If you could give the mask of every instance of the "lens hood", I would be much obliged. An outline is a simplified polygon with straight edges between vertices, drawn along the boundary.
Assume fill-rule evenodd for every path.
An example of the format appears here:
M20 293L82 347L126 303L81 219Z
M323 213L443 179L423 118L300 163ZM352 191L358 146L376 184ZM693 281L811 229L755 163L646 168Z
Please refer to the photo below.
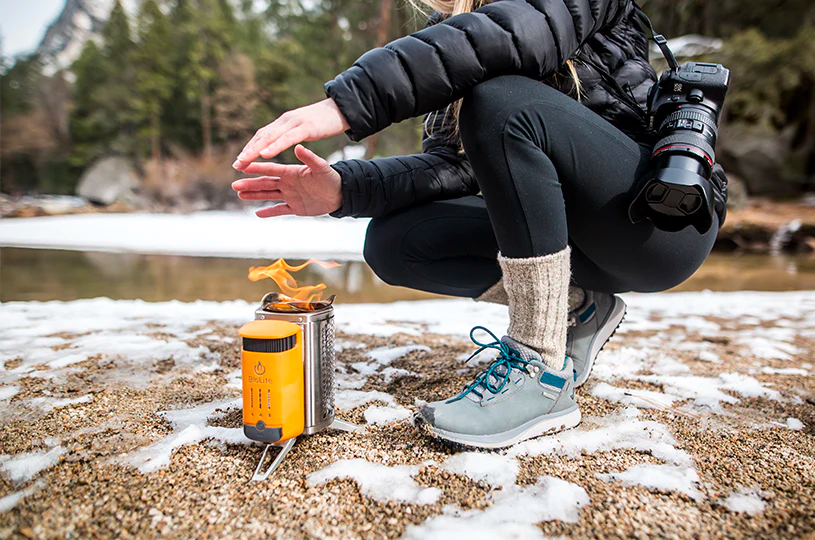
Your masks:
M649 218L658 229L673 232L681 230L692 224L701 235L712 227L714 209L713 204L714 198L712 188L708 179L685 168L662 168L651 171L642 179L639 190L629 207L629 218L634 224Z

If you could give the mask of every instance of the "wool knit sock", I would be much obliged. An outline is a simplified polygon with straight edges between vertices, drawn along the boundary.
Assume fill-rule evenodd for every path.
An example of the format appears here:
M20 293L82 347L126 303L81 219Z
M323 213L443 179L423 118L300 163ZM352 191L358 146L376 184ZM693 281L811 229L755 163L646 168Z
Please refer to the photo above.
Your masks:
M479 302L493 303L507 306L509 301L502 278L478 297L474 298L474 301ZM571 312L581 307L585 300L585 291L580 287L570 283L568 295L568 310Z
M544 256L527 258L506 258L499 254L498 259L502 270L504 286L508 296L510 322L507 335L540 353L545 363L554 369L562 369L565 359L565 354L568 308L568 296L570 280L570 248L568 246L561 251Z

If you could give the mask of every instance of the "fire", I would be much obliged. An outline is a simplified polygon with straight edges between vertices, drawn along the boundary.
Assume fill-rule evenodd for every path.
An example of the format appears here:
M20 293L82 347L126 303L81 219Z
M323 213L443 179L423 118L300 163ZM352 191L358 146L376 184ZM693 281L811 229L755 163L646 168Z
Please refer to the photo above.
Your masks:
M248 276L250 280L257 281L267 278L271 278L277 284L282 294L290 298L292 302L304 303L309 305L322 299L322 291L326 289L325 283L319 283L315 285L299 286L291 273L297 272L310 265L315 264L323 268L328 269L341 266L341 264L331 261L322 261L311 259L300 265L294 266L289 264L282 258L265 267L250 267Z

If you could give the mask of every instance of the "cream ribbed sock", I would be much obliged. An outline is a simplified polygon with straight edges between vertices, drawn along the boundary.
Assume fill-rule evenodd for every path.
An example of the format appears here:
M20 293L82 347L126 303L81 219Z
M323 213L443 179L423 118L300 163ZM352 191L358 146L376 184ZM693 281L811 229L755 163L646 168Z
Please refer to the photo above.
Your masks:
M554 369L562 369L565 359L566 338L570 276L570 248L568 246L559 252L539 257L523 258L506 258L499 254L498 260L502 270L504 287L508 296L510 320L508 335L514 339L534 349L540 353L545 363Z
M507 294L503 283L503 279L501 279L479 296L473 299L479 302L493 303L507 306L509 302ZM570 283L568 295L568 309L570 312L582 306L585 300L585 291L580 287Z

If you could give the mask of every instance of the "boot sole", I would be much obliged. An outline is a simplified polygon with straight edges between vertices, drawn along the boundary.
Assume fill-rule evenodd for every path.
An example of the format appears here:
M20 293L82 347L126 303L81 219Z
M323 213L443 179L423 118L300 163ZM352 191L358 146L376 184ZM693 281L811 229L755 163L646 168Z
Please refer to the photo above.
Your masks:
M588 366L584 371L584 376L579 380L575 380L575 388L581 387L588 379L591 374L595 362L597 357L607 343L614 335L621 325L625 318L627 311L627 306L621 298L614 296L614 304L600 327L601 331L596 336L589 349ZM616 319L616 325L612 323ZM608 324L611 320L612 324Z
M428 424L416 413L411 422L417 427L423 427L431 435L450 443L471 448L496 449L505 448L526 440L562 431L577 426L581 420L581 413L576 403L573 408L561 412L556 415L549 415L539 420L533 420L518 428L509 431L491 435L471 435L451 432L437 428Z

